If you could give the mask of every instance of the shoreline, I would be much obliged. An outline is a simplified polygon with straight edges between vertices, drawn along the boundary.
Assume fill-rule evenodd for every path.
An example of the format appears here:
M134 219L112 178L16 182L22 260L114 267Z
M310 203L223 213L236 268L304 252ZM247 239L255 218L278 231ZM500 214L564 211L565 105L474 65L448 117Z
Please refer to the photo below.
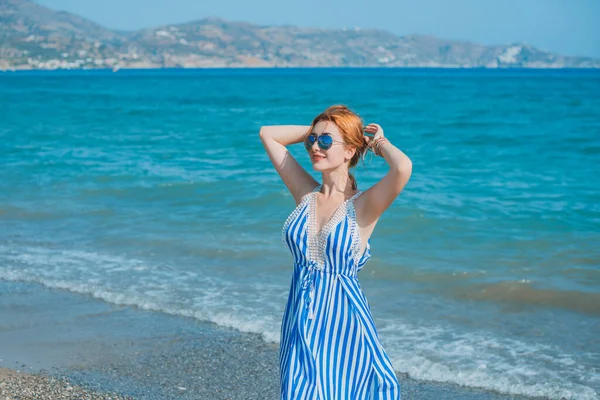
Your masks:
M201 399L258 400L279 398L278 344L264 342L257 334L244 333L207 322L128 307L117 306L83 295L49 289L37 284L0 281L0 288L5 295L0 298L0 315L8 316L0 326L0 366L20 371L21 390L33 390L40 385L46 388L56 387L56 381L94 393L93 399ZM402 399L427 400L439 399L481 400L532 399L527 397L506 395L484 390L440 383L417 381L397 373L402 389ZM38 334L43 326L43 338ZM45 304L53 304L51 311ZM38 301L31 301L33 297L38 297Z

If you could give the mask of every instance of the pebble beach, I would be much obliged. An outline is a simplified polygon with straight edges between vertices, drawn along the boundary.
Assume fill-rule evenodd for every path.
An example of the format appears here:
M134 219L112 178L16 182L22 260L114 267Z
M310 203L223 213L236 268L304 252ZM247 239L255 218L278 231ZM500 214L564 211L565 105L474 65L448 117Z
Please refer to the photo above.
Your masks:
M44 400L53 400L57 399L72 400L131 400L132 398L109 393L106 394L90 391L78 386L74 386L64 379L58 379L50 376L25 374L4 368L0 368L0 400L27 400L31 399Z

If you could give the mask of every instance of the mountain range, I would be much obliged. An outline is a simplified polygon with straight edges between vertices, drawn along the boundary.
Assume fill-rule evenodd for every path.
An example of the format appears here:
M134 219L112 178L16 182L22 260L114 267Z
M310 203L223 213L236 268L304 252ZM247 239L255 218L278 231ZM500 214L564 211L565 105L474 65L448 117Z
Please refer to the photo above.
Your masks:
M540 50L526 44L518 44L487 46L468 42L447 40L425 35L398 36L383 30L353 28L347 29L324 29L289 26L261 26L244 22L234 22L216 18L208 18L187 23L157 27L135 31L120 31L107 29L89 20L67 12L51 10L29 0L0 0L0 70L29 69L153 68L252 67L444 67L467 68L600 68L600 60L584 57L566 57Z

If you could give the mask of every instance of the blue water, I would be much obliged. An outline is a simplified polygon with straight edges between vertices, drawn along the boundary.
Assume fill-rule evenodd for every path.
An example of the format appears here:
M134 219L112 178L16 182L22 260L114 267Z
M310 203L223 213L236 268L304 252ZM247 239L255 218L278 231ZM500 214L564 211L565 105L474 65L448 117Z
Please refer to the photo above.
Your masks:
M280 240L280 228L295 204L269 162L257 135L261 124L309 124L315 115L331 104L347 103L369 122L381 123L387 136L413 160L413 175L404 192L383 216L371 240L373 257L359 276L384 345L397 371L418 379L450 382L502 392L560 399L600 399L600 191L597 186L600 163L600 71L541 71L292 69L288 70L233 70L6 73L0 75L0 280L38 282L48 287L91 295L106 301L192 317L260 335L276 343L292 270L291 257ZM387 169L380 158L354 171L362 190L380 179ZM311 166L301 144L291 151L306 169Z

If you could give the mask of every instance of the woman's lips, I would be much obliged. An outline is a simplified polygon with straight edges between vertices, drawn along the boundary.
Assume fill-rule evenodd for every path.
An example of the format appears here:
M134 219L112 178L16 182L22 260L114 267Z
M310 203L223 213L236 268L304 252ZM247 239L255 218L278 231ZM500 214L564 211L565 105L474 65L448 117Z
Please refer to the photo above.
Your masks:
M320 155L314 154L312 157L315 162L317 162L323 159L325 159L325 157Z

